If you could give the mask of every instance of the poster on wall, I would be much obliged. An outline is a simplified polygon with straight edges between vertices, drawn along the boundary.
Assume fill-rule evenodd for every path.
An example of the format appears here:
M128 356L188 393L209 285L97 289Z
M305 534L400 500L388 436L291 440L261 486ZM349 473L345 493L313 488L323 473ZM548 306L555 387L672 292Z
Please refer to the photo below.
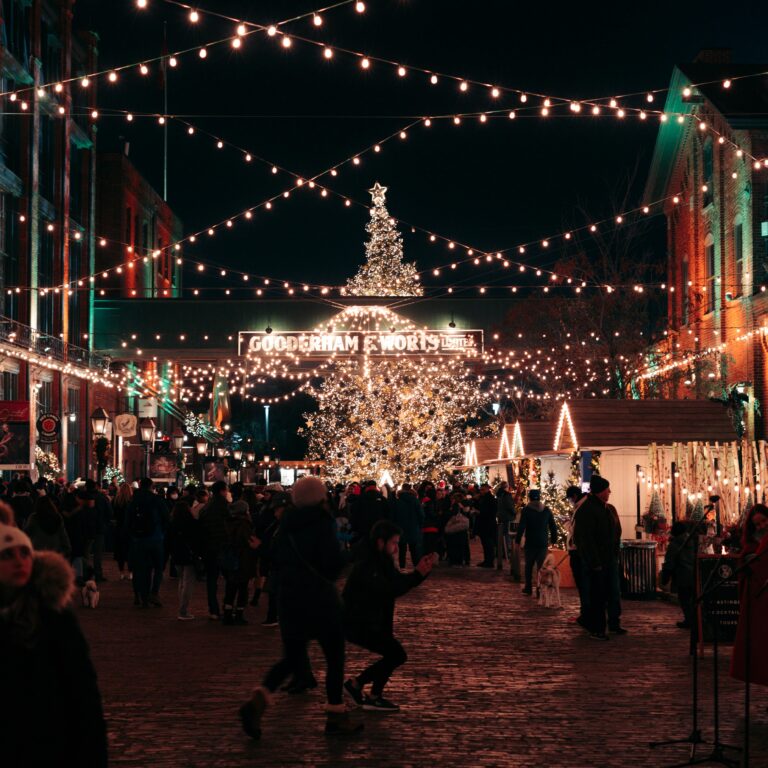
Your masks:
M177 455L174 453L150 453L149 459L150 461L150 470L149 475L151 480L158 480L175 482L177 475Z
M226 481L227 479L228 467L220 460L209 459L204 462L204 484L211 484L220 481Z
M0 470L30 470L29 425L29 403L25 401L0 401Z

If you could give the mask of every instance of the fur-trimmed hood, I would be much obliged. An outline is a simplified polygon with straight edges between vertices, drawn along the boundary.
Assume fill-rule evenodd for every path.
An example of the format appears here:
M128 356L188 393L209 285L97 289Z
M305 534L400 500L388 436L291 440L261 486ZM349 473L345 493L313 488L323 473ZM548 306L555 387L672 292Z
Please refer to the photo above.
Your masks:
M61 611L69 604L75 591L74 573L66 559L60 554L50 551L35 551L34 556L34 561L31 579L26 589L30 589L34 591L41 604L55 611Z

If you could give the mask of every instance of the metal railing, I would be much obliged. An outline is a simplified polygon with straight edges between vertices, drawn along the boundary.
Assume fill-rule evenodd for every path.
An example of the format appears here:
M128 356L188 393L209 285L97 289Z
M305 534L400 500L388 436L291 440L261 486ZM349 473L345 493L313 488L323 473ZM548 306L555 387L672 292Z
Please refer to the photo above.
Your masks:
M0 315L0 341L22 348L29 352L64 363L82 366L97 370L108 371L112 358L97 354L81 347L65 342L61 339L36 330L13 319Z

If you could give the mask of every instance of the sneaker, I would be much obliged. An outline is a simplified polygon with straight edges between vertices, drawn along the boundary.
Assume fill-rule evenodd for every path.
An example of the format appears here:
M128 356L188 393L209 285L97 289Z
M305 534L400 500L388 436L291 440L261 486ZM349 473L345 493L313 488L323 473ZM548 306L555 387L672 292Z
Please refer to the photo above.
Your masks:
M619 626L620 627L613 628L609 630L611 634L618 635L624 635L628 634L628 630L624 628Z
M265 619L261 624L261 626L266 627L273 627L278 626L279 622L277 620L273 619Z
M400 707L396 704L385 699L381 696L376 697L366 696L363 703L363 709L367 711L394 712L399 711Z
M195 616L188 614L178 614L177 619L181 621L185 621L194 620Z
M253 739L258 740L261 736L261 720L268 703L267 698L263 690L257 689L254 693L252 699L248 702L240 707L239 712L242 727L245 733Z
M608 635L604 633L590 632L588 637L593 640L606 641L609 639Z
M364 723L361 716L360 710L352 710L346 709L342 712L335 712L331 711L326 713L327 717L326 721L325 730L326 735L343 735L355 733L362 731L364 727Z
M365 697L362 688L351 678L344 682L344 689L347 693L355 702L359 706L363 706Z

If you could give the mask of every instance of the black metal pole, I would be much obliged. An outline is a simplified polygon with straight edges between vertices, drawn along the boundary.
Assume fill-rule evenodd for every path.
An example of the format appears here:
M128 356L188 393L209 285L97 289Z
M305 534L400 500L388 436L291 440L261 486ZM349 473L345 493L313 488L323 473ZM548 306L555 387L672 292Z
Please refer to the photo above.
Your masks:
M641 466L636 464L636 526L641 526L641 506L640 483L640 474ZM643 534L636 528L636 539L641 539Z
M675 462L672 462L671 467L671 521L673 524L676 520L676 484L675 480L676 472L677 467Z

